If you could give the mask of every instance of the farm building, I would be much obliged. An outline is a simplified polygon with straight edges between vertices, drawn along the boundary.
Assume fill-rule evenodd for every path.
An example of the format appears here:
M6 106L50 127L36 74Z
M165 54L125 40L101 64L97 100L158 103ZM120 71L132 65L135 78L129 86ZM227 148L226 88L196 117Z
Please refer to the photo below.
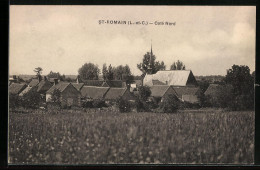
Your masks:
M217 92L220 87L220 85L216 84L210 84L206 91L204 92L205 96L214 96Z
M57 89L59 90L61 94L60 99L62 105L73 106L80 106L81 104L81 93L77 90L75 86L74 86L70 83L61 82L51 87L46 93L46 102L51 102L52 100L52 95L55 89Z
M126 82L124 82L120 80L110 80L108 81L104 81L102 85L100 86L105 87L112 87L119 88L126 87Z
M47 90L48 90L53 86L51 82L47 80L47 79L44 75L44 79L43 80L39 79L32 79L28 86L31 87L35 87L37 88L37 92L41 94L45 94ZM28 92L30 88L27 88L26 91Z
M162 85L157 85L155 86L151 86L151 97L157 98L161 99L161 101L168 95L172 94L176 96L177 96L177 94L174 89L170 86Z
M26 87L26 84L12 83L9 87L9 93L11 94L15 94L19 95Z
M107 101L115 101L120 97L121 97L126 100L135 100L136 98L133 93L131 93L129 89L125 88L110 88L105 95L104 99Z
M174 87L173 85L173 88L177 94L178 98L183 101L191 103L198 103L199 101L198 95L202 92L201 91L199 87Z
M93 99L103 99L105 95L109 89L109 87L101 87L87 86L83 86L81 90L81 93L82 97Z
M143 84L152 87L150 86L157 85L162 85L181 86L197 86L197 82L191 70L170 70L166 71L159 71L155 74L146 74L143 81Z
M84 83L72 83L72 84L78 91L82 91L81 90L84 85Z
M119 88L126 87L126 83L124 81L118 80L83 80L78 76L76 80L77 83L82 83L86 86L90 86L105 87L114 87Z
M32 87L28 86L19 94L19 96L23 96L27 93L32 89L36 87Z

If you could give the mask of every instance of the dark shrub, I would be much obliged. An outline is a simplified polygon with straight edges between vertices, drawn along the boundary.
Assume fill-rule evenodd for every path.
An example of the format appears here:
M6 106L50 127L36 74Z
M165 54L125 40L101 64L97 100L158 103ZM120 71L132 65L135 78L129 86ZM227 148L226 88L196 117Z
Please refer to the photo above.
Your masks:
M179 108L184 109L197 109L201 107L200 104L201 103L192 103L184 101L185 102L180 102L179 104Z
M225 86L221 86L217 91L216 96L212 98L211 102L212 106L216 107L225 108L232 106L234 103L233 104L235 97L233 93L233 89L232 86L228 85L223 85Z
M93 108L93 100L86 100L82 101L82 107L85 108Z
M147 103L150 110L153 109L155 109L159 107L158 103L160 103L161 99L160 97L155 98L157 97L152 97L147 100L149 101L145 103Z
M14 109L20 106L21 100L20 102L20 97L16 94L9 94L9 108Z
M144 101L144 103L151 94L151 92L150 87L146 86L140 86L139 89L139 96L140 100Z
M135 102L137 104L135 104L137 112L145 112L150 111L149 104L145 102L138 98L137 98Z
M32 108L34 109L39 108L40 104L44 101L43 100L40 94L37 92L36 88L32 88L29 92L23 95L22 100L22 106L26 108Z
M161 111L161 112L166 113L173 113L177 111L179 107L179 102L178 98L174 95L172 94L168 94L170 95L165 96L165 98L163 99L159 105L159 107Z
M119 109L119 110L121 113L126 112L130 112L131 110L131 106L130 102L126 100L121 97L117 100L117 105Z
M95 108L99 108L106 107L105 101L101 99L94 99L93 102L93 107Z

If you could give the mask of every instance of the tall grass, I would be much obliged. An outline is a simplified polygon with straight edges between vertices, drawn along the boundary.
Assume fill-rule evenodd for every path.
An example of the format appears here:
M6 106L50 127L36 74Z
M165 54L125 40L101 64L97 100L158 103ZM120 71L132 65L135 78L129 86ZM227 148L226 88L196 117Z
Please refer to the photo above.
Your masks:
M77 164L142 163L206 163L245 163L243 164L253 163L254 159L254 112L236 112L210 111L185 111L174 114L142 113L118 113L99 111L92 111L68 110L55 114L47 114L43 111L34 111L34 113L24 114L13 112L10 113L9 128L9 163L16 164Z

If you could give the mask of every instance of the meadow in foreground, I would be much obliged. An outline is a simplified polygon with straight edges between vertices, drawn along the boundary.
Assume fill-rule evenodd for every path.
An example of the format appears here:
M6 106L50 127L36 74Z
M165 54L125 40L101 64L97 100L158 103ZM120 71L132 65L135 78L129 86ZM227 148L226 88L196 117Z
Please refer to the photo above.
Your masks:
M180 111L175 114L147 113L114 113L110 111L86 110L64 110L57 112L36 110L31 113L18 113L12 110L9 114L9 163L14 164L100 164L129 163L133 164L146 163L165 164L178 163L176 164L186 163L190 164L197 163L221 163L225 164L234 163L238 163L249 164L254 162L254 112L229 112L218 110L190 110Z

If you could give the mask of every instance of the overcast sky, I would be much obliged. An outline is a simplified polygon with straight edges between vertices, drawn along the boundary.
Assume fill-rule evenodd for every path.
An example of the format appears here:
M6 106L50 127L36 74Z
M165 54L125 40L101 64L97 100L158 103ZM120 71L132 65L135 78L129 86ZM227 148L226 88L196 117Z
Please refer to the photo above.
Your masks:
M141 73L135 66L142 61L143 56L146 52L150 51L152 38L153 52L159 61L164 61L168 70L173 62L179 59L185 63L187 69L191 69L195 75L225 75L227 69L234 64L243 65L248 65L252 71L255 70L255 41L256 7L248 7L200 6L88 6L16 6L12 5L10 8L10 35L9 62L10 74L34 74L33 69L36 67L43 67L43 74L47 74L51 71L59 72L63 74L77 74L79 69L84 63L89 62L97 64L101 70L104 62L113 66L129 64L133 74L137 75ZM156 21L163 22L176 22L176 26L158 25L121 25L99 24L99 20L142 21L147 21L153 23Z

